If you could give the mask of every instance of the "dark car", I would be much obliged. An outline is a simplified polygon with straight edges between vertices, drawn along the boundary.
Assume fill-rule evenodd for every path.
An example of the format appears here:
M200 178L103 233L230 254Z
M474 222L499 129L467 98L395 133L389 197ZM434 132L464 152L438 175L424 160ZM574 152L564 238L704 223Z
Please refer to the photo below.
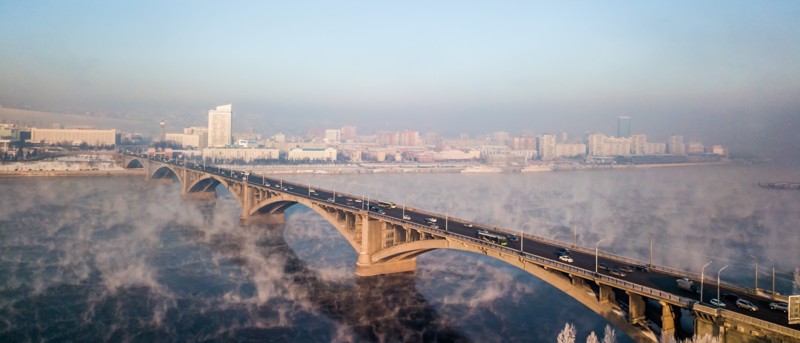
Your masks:
M624 272L617 268L612 268L609 273L612 275L620 277L625 277L626 275Z
M513 242L519 241L519 237L517 235L513 234L509 234L506 236L509 241L515 241Z
M626 265L619 267L619 271L620 270L626 273L632 273L634 272L634 268L630 266Z
M570 253L569 249L565 248L559 248L556 252L557 255L563 255L568 254Z
M598 263L598 265L599 269L608 270L610 269L608 265L602 262Z
M637 266L633 266L633 267L636 271L645 272L649 272L649 268L648 266L640 265L635 265Z
M739 298L736 294L730 293L725 293L720 297L724 300L727 300L731 302L735 302L740 299Z

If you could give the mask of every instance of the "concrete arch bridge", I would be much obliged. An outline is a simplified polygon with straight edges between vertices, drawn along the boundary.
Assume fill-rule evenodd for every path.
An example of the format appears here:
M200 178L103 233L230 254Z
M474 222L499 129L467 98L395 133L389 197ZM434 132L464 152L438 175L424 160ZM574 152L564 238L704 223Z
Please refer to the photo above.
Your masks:
M562 260L553 252L566 246L562 243L531 235L517 236L512 232L417 209L399 209L389 202L379 202L353 195L343 194L244 172L131 154L122 154L126 168L145 168L148 182L180 182L182 196L187 199L214 199L218 185L226 187L240 205L242 223L279 223L285 221L284 210L298 204L308 207L328 221L358 254L356 275L367 276L412 271L417 267L417 256L436 249L450 249L471 252L500 260L526 271L559 289L609 321L637 341L652 341L656 338L649 329L644 329L648 320L658 325L664 336L686 336L680 329L680 320L683 312L692 314L695 334L715 334L727 342L800 342L800 325L791 325L777 317L716 308L699 302L695 294L683 292L676 286L675 279L685 277L700 280L700 275L650 265L579 246L569 247L571 262ZM725 290L755 302L782 300L760 296L756 292L724 283ZM610 270L598 270L599 262L611 266L634 266L641 270L626 277L612 274Z

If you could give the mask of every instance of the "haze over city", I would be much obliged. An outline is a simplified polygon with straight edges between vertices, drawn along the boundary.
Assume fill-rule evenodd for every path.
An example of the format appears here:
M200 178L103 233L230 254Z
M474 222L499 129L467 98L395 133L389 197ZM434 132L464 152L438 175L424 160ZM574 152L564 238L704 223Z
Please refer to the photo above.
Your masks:
M613 135L616 116L627 115L633 117L633 131L663 141L670 133L729 146L732 152L796 155L800 129L800 66L800 28L795 23L800 7L796 2L652 3L554 4L518 2L492 3L465 2L341 3L254 3L170 2L101 3L83 2L5 2L0 5L0 106L110 116L153 121L164 119L178 127L204 123L206 111L219 103L236 103L235 131L250 128L266 134L355 124L363 131L408 129L453 135L464 132L474 134L496 130L542 132L566 131L573 136L596 130Z

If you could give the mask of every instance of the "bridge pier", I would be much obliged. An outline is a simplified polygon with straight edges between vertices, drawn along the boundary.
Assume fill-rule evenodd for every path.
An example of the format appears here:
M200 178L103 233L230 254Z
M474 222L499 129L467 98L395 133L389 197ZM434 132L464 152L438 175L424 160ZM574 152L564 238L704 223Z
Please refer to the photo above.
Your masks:
M662 338L674 339L676 331L676 326L680 326L680 310L679 308L677 316L672 306L668 303L660 301L662 308L661 326L662 334Z
M626 292L629 297L629 322L632 324L636 324L641 321L645 320L645 314L646 304L642 296L630 292Z
M613 303L617 300L615 300L615 295L612 287L604 284L598 284L599 289L598 300L601 304L609 303L609 302Z
M370 218L368 213L360 217L363 219L355 223L361 226L361 244L358 259L356 263L355 274L358 276L369 276L416 271L416 258L401 259L381 262L372 262L372 255L383 249L384 241L383 233L385 224L380 220Z
M581 286L585 285L585 282L583 278L579 276L571 274L570 273L571 284L575 286Z

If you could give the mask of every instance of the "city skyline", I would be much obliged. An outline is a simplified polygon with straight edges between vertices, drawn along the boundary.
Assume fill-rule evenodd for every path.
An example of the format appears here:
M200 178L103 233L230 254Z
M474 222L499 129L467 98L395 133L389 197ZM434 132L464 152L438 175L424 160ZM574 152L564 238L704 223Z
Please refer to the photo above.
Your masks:
M499 4L406 2L401 4L349 3L280 4L148 3L119 4L6 2L0 5L0 57L0 105L15 108L45 109L71 113L95 113L149 121L163 118L184 128L202 123L192 117L219 103L237 103L238 125L259 130L278 126L294 132L311 126L356 125L366 130L407 129L455 134L525 127L538 132L616 132L612 118L627 114L636 118L634 130L660 138L675 133L721 143L740 151L762 149L781 154L785 146L796 143L800 128L799 70L793 62L800 58L800 29L793 23L800 12L800 5L792 2L703 4L680 2L665 4L557 4L512 2ZM208 25L220 18L236 25Z

